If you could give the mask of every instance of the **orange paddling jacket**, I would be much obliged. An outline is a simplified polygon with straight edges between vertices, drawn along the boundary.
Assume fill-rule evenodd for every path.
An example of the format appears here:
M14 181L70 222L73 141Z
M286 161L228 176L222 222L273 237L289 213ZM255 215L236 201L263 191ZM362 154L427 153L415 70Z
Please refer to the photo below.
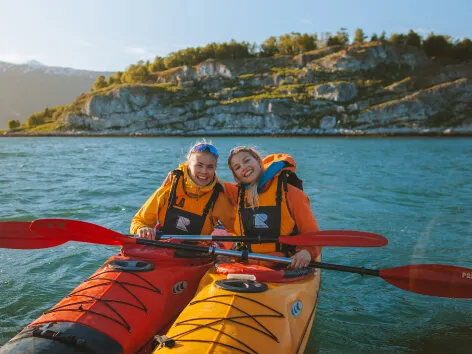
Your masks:
M216 176L211 184L207 186L199 186L189 177L187 164L181 164L178 169L174 170L159 189L150 197L133 218L130 229L130 233L137 233L140 227L147 226L153 228L160 223L162 233L178 235L195 234L210 235L219 219L227 230L232 232L234 221L234 214L233 209Z
M281 235L293 235L311 232L320 231L311 210L309 199L302 190L302 181L295 175L296 164L293 158L287 154L272 154L263 159L264 173L259 182L259 204L255 209L249 204L247 191L244 185L225 184L226 191L230 199L237 208L235 223L235 233L240 235L247 236L273 237ZM265 243L248 245L251 251L259 253L269 253L280 251L290 255L302 249L307 249L315 259L321 250L314 247L292 247L275 243Z

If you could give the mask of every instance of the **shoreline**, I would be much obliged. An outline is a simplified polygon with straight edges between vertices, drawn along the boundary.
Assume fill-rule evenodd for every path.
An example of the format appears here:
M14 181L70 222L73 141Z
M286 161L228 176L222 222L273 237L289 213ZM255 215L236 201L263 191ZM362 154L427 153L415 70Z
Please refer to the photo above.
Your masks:
M151 137L194 137L198 136L219 137L291 137L330 138L369 138L396 137L400 138L411 137L422 137L429 138L433 137L452 138L472 138L472 132L454 132L442 133L438 132L410 133L360 133L360 132L348 134L337 133L287 134L276 133L270 134L264 134L250 133L246 134L236 133L232 134L228 133L220 134L200 132L196 133L177 134L163 134L141 133L119 133L113 134L95 133L22 133L0 134L0 138L42 137L69 137L73 138L82 137L130 137L134 138Z

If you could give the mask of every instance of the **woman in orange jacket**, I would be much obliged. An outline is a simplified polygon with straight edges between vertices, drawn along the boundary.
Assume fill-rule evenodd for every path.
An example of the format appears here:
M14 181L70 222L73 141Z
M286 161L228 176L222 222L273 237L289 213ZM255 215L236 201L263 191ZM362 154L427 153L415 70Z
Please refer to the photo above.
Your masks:
M132 234L137 233L140 238L155 239L155 229L158 224L163 234L174 235L210 235L217 224L219 220L228 231L232 232L235 218L233 208L216 176L217 161L219 156L217 149L211 144L204 141L198 142L188 151L186 162L180 164L176 170L170 172L163 184L149 198L133 218L130 228Z
M225 183L225 190L232 203L236 206L235 233L239 235L269 237L281 235L293 235L319 231L318 225L312 212L309 199L301 188L301 182L294 173L296 166L294 159L286 154L278 154L270 155L263 159L259 153L251 147L240 146L231 150L228 159L228 165L235 179L239 184ZM254 244L248 246L251 251L261 253L282 254L292 257L291 268L300 268L308 266L310 261L319 259L322 247L290 247L276 243L270 244Z

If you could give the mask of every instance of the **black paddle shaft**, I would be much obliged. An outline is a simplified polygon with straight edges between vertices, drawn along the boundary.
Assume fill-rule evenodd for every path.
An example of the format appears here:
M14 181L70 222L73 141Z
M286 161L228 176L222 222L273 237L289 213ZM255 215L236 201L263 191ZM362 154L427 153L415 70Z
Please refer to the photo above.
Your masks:
M205 247L187 244L183 244L167 242L161 242L153 240L149 240L140 238L136 238L136 243L139 244L154 247L164 248L179 249L204 253L214 254L214 247Z
M197 236L198 238L197 240L195 236L170 235L162 235L156 234L156 240L161 240L174 239L186 241L186 240L191 241L205 241L228 242L241 242L260 243L258 244L266 243L270 243L279 242L279 237L263 238L260 236L256 237L238 236ZM127 235L133 237L135 235Z
M225 250L213 247L205 247L193 245L162 242L138 238L135 243L156 247L179 249L203 253L207 253L211 256L221 254L226 256L230 256L243 259L243 260L252 259L255 254L248 253L246 252ZM361 275L380 276L380 270L368 269L361 267L354 267L318 262L310 262L309 267L354 273L360 274ZM290 263L290 258L285 258L266 255L265 260L272 261L284 261L284 263Z
M310 261L309 267L339 271L359 274L363 276L364 275L376 276L378 277L380 276L380 272L379 270L363 268L364 267L357 267L345 266L333 264L316 262L312 261L311 263Z

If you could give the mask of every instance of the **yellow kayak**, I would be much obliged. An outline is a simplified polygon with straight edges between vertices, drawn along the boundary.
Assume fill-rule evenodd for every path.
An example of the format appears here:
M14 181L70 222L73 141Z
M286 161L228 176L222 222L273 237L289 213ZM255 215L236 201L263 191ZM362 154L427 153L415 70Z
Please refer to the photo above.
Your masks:
M307 268L299 270L275 270L264 267L235 263L231 264L221 264L210 269L201 280L196 295L181 313L166 335L157 339L160 344L153 353L253 353L303 353L308 340L315 316L321 277L319 270Z

